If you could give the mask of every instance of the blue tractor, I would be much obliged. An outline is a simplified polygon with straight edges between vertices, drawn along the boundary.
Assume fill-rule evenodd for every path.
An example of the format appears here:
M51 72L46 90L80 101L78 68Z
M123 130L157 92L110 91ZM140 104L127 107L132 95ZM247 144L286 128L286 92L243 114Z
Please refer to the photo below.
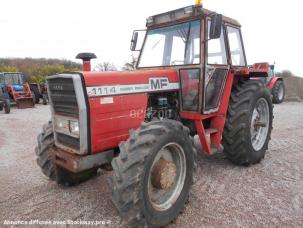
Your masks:
M4 73L0 73L0 84L3 92L5 96L5 98L10 100L11 104L16 104L18 108L25 108L34 107L35 103L35 97L32 92L28 83L25 83L24 76L22 73L14 72L2 72Z

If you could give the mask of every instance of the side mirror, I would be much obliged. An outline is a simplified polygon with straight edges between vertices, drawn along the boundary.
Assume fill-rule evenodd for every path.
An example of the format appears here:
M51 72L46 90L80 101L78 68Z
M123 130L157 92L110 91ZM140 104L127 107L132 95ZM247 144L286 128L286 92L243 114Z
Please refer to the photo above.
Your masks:
M211 16L211 23L209 33L209 39L216 39L220 38L222 30L222 26L223 16L220 14L215 14Z
M136 51L136 49L138 38L138 32L136 31L134 31L133 36L131 40L131 46L130 47L131 51Z
M133 37L132 35L130 50L133 51L140 51L142 47L144 39L146 32L146 30L137 30L133 32Z

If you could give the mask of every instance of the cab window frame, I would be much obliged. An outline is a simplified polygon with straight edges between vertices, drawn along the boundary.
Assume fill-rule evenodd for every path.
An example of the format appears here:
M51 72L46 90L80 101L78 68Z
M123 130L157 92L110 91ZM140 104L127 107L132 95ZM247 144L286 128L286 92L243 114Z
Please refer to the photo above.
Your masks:
M209 40L208 36L209 32L210 25L211 19L212 18L208 17L206 18L205 33L206 38L205 45L205 66L209 65L210 66L228 66L230 58L229 51L228 41L226 35L227 30L226 32L225 22L222 23L222 33L221 35L223 39L225 51L226 59L226 63L220 64L210 63L208 62L209 48L209 42L213 40ZM220 38L221 40L221 37Z
M228 57L230 61L229 60L229 65L233 67L246 67L247 65L247 61L245 49L243 39L241 28L242 27L237 26L227 23L225 23L224 30L225 28L226 40L228 55L229 55ZM230 45L229 39L229 35L228 28L237 29L239 33L240 42L241 50L242 50L243 56L244 65L233 65L232 55Z

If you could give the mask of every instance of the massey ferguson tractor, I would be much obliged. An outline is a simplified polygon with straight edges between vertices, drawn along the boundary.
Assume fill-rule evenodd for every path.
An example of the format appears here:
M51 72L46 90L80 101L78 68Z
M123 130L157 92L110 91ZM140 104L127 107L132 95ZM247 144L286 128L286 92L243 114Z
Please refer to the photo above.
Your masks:
M112 201L124 221L132 226L147 227L162 227L175 220L188 200L190 190L193 183L193 174L196 156L193 138L197 133L204 153L208 155L223 151L231 162L237 165L247 166L258 163L263 159L268 148L273 122L273 106L270 92L260 80L249 80L258 77L268 77L268 68L249 68L247 65L240 25L237 21L205 9L199 4L152 16L147 19L147 29L143 45L140 51L136 72L90 72L90 61L96 55L88 53L80 53L77 57L83 59L83 72L58 74L47 78L52 118L43 128L42 132L38 137L38 144L35 150L38 157L37 161L43 172L50 179L65 185L74 185L93 176L98 168L106 168L110 162L113 169L112 177L109 182L112 194ZM134 32L131 49L138 50L138 32Z
M272 96L272 100L274 104L279 104L283 102L285 97L285 86L283 78L279 77L276 76L275 69L275 65L271 65L268 63L257 63L250 67L257 69L255 68L259 68L263 69L266 68L268 69L268 77L258 78L253 78L256 79L263 81L267 87L271 92Z

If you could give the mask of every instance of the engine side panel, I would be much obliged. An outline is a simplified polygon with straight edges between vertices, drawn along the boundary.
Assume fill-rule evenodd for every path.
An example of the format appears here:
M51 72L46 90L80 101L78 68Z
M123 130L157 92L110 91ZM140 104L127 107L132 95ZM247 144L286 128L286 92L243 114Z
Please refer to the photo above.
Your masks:
M125 95L108 97L91 97L89 100L90 108L90 112L91 146L92 154L111 149L116 148L120 142L128 139L129 135L129 129L135 129L139 127L144 120L147 104L148 97L147 94L134 94L132 95Z
M93 154L99 153L108 150L118 147L119 143L128 139L129 135L129 130L138 128L144 120L148 103L149 94L170 91L176 91L180 89L178 73L175 69L166 69L164 70L148 70L129 72L83 72L87 95L89 99L90 113L91 152Z

